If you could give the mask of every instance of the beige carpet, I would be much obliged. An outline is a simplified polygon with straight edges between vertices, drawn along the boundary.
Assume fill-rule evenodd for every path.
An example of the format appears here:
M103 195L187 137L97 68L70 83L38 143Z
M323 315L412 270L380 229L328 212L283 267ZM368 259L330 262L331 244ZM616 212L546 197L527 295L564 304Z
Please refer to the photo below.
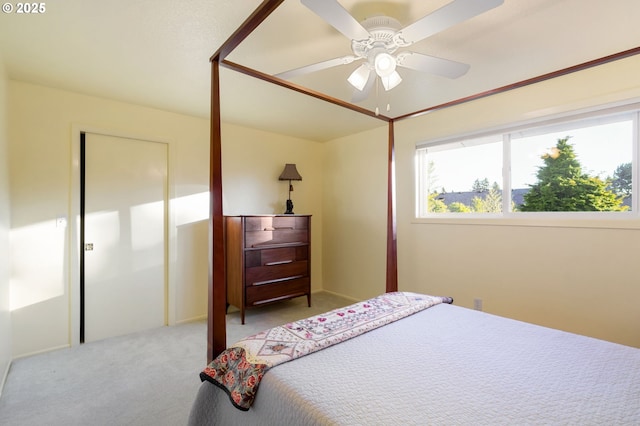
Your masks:
M16 360L12 364L0 401L0 425L14 426L47 425L185 425L192 402L200 385L199 373L206 364L206 322L201 321L170 327L164 327L130 335L113 338ZM304 297L246 311L246 325L241 325L239 311L231 311L227 316L227 340L228 344L261 330L351 304L352 300L321 292L312 295L312 307L308 308Z

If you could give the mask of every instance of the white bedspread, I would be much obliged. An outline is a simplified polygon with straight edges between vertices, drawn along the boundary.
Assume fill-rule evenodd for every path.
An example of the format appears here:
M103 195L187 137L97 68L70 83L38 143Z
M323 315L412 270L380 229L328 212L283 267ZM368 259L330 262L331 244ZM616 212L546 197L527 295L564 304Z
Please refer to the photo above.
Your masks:
M488 425L565 424L588 425L640 425L640 350L486 314L453 305L441 304L343 343L273 368L265 375L251 410L244 412L233 407L225 393L210 383L203 383L189 419L191 425L304 425Z

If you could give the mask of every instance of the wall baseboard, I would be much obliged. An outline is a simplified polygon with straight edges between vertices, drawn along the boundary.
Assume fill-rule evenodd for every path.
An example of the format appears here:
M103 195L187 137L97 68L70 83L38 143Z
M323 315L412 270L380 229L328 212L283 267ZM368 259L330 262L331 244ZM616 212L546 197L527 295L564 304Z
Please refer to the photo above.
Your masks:
M70 348L72 346L69 344L64 344L66 345L62 345L45 349L40 350L15 356L13 360L15 361L15 360L41 354L46 353L57 350Z
M181 321L176 321L175 325L177 325L189 323L199 321L207 320L207 315L205 314L206 315L197 316L192 318L180 320Z
M10 359L9 361L2 377L2 379L0 382L0 397L1 397L3 392L4 386L6 382L12 363L12 362Z
M321 293L321 292L333 295L339 297L349 300L353 301L355 303L363 301L343 294L327 290L321 289L323 290L312 291L312 294L317 293Z

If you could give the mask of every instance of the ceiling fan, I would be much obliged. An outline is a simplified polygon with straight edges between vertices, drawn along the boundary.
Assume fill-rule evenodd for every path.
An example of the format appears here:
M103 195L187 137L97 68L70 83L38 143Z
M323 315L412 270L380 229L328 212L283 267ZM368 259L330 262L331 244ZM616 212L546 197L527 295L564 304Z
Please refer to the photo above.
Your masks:
M372 17L359 22L336 0L299 0L305 6L351 40L351 49L353 54L324 61L276 74L276 78L287 79L333 67L352 63L361 60L365 60L346 80L356 89L352 102L365 100L378 78L387 92L403 81L396 67L402 67L454 79L466 74L470 65L415 52L399 50L500 5L505 0L454 0L444 6L403 28L397 20L391 17L383 16Z

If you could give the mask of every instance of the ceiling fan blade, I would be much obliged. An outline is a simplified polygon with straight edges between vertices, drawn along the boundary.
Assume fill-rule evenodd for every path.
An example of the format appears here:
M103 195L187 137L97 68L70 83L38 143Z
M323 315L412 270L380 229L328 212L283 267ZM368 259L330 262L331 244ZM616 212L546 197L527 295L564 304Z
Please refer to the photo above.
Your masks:
M413 52L402 52L396 56L397 65L403 67L419 71L437 75L453 79L464 75L470 67L470 65L454 61Z
M377 74L375 72L371 72L367 81L362 91L355 89L351 101L353 103L357 103L363 101L369 97L370 93L373 88L377 78Z
M350 64L356 60L363 59L352 55L336 58L305 66L280 73L274 75L275 77L287 80L299 76L318 71L336 66Z
M301 3L312 11L348 38L352 40L367 40L370 36L369 32L345 9L339 4L337 0L301 0Z
M502 4L505 0L455 0L399 31L398 38L406 46L419 41L444 30L454 25L478 15L496 7Z

